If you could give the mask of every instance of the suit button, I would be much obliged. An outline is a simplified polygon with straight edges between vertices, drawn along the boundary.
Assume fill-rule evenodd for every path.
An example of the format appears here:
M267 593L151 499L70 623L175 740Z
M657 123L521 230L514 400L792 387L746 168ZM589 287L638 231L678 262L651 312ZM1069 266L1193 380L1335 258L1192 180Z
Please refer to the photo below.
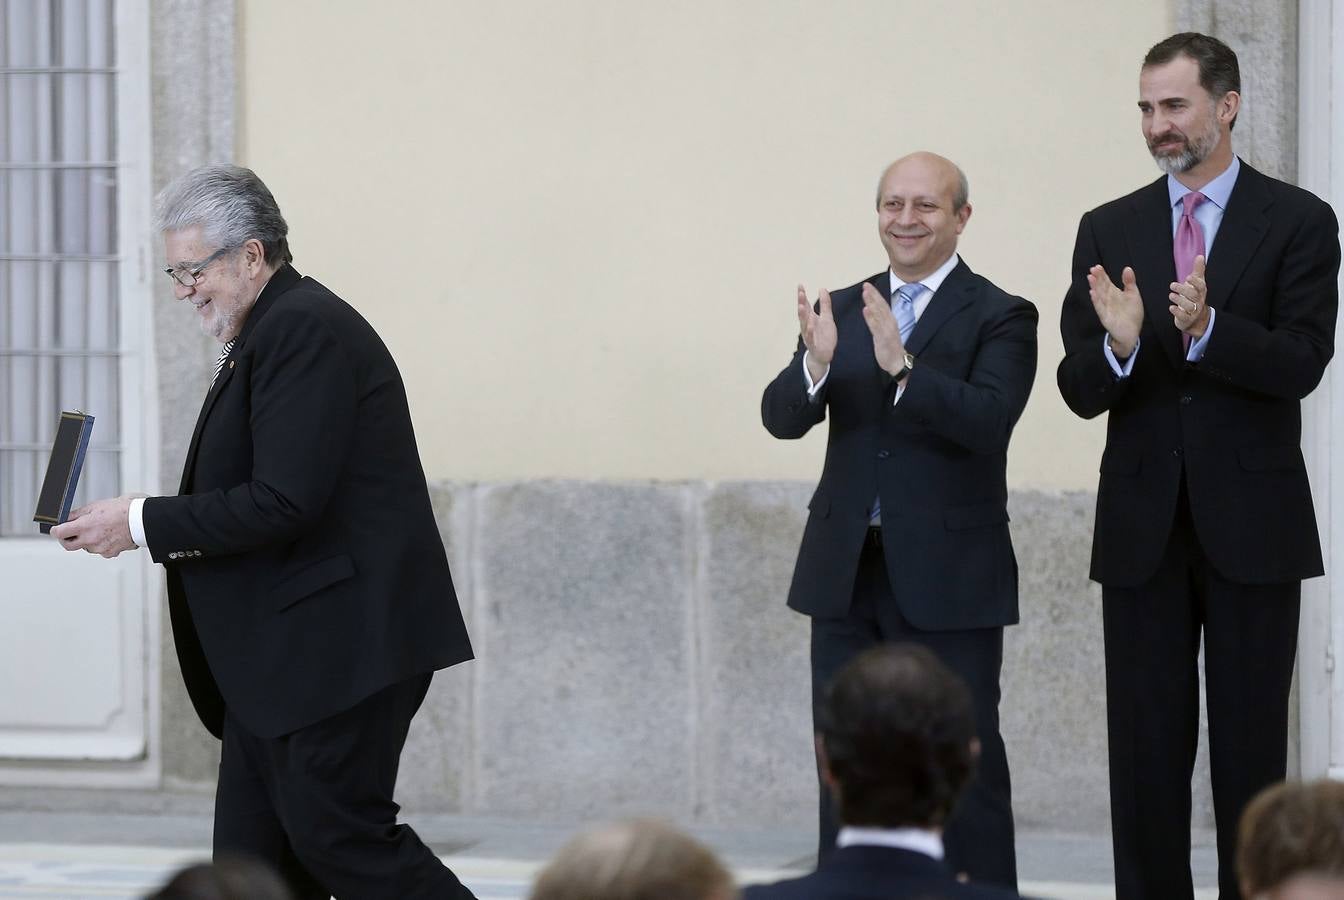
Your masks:
M1183 457L1183 448L1176 448L1172 450L1172 455L1176 457Z
M877 457L880 459L887 459L890 455L890 451L883 449L878 452Z
M1191 395L1183 395L1180 399L1181 405L1187 405L1191 403L1192 399Z
M171 560L176 560L179 556L178 552L174 551L169 553L168 558Z

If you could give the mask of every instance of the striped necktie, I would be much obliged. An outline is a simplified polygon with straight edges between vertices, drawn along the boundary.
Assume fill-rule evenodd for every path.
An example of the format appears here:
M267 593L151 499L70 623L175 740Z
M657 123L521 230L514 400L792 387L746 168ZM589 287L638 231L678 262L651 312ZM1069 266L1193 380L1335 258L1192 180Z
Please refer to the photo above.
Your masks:
M212 389L221 371L226 360L234 345L236 338L225 343L221 352L215 363L210 386Z
M904 285L897 290L897 297L892 306L892 310L897 322L902 342L907 343L915 325L916 318L914 308L914 304L927 288L921 283L911 283Z

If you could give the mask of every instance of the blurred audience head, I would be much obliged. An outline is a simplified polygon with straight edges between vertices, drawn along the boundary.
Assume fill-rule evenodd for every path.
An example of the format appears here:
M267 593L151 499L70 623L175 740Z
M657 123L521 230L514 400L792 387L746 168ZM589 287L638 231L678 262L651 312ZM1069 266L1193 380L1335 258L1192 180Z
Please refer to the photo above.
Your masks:
M292 900L292 895L280 877L267 865L261 861L240 857L219 859L214 862L191 865L179 871L158 891L148 896L145 900Z
M828 688L817 717L817 750L822 771L835 799L838 820L846 826L940 829L971 775L978 752L972 703L967 686L925 647L909 644L882 644L859 655L840 672Z
M732 877L709 849L670 825L654 820L637 819L615 823L583 832L566 844L539 874L531 894L531 900L732 900L738 896Z
M1237 869L1243 895L1250 900L1344 900L1344 782L1317 781L1305 783L1281 783L1265 789L1248 805L1241 820L1238 840Z

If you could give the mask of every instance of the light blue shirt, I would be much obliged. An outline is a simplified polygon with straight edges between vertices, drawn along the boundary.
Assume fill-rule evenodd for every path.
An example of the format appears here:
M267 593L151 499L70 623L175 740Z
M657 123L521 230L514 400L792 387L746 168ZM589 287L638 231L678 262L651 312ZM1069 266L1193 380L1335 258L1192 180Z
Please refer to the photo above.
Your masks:
M1193 215L1201 227L1204 239L1204 254L1207 262L1211 255L1211 250L1240 170L1240 159L1234 156L1231 165L1200 190L1207 200L1195 208ZM1171 206L1173 238L1178 227L1182 214L1183 198L1192 191L1173 176L1168 174L1167 184ZM1213 332L1216 318L1216 309L1209 308L1210 319L1203 336L1197 341L1192 342L1185 358L1193 363L1201 360ZM1108 335L1104 340L1104 353L1117 377L1127 377L1131 372L1138 350L1138 344L1122 367L1112 352Z

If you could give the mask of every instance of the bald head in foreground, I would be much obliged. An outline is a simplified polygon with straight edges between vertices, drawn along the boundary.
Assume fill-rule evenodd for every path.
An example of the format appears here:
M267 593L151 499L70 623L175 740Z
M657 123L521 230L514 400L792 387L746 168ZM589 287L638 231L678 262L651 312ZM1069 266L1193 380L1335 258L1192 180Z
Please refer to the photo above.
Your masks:
M935 153L917 152L898 159L881 174L876 201L878 236L888 258L884 271L834 293L821 289L814 304L800 284L795 305L801 333L792 359L763 392L762 420L769 433L781 439L796 439L829 418L828 448L789 589L788 606L812 618L811 648L814 721L824 688L847 662L869 647L890 642L922 644L968 684L982 752L980 768L935 848L958 872L1012 889L1017 885L1009 771L998 722L1003 628L1018 621L1016 565L1008 529L1006 459L1010 436L1028 398L1036 371L1036 308L973 272L955 251L972 214L967 177L957 165ZM836 846L867 838L837 830L827 785L820 780L820 855L824 858Z
M635 819L589 829L570 840L539 874L529 900L735 900L738 894L731 876L712 851L688 835L663 822L650 819Z

